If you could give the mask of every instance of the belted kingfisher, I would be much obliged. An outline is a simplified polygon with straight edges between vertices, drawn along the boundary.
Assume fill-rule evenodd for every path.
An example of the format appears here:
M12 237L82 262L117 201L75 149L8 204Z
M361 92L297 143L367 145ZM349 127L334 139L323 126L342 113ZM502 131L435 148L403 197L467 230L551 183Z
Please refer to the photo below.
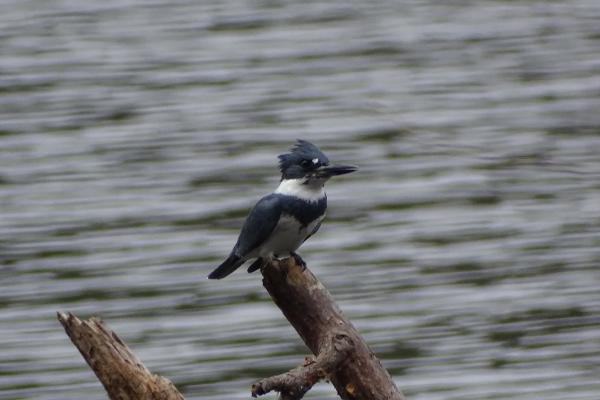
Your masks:
M250 212L242 228L236 244L227 259L218 267L208 275L208 279L220 279L226 277L248 260L258 258L248 269L249 273L261 268L267 259L293 257L300 265L305 266L304 261L295 252L305 240L317 232L325 215L327 204L327 198L324 189L325 182L333 176L355 172L358 167L347 165L330 165L329 160L314 144L304 140L298 140L289 153L279 155L279 166L282 176L279 186L275 191L259 200Z

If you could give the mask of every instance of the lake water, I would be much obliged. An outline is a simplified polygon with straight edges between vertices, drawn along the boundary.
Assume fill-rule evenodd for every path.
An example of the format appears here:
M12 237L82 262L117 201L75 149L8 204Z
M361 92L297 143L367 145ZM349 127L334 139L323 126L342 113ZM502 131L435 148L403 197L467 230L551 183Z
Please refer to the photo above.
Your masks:
M56 320L56 310L71 311L81 317L100 316L130 345L152 371L170 378L189 399L249 399L249 385L259 378L285 371L300 363L307 350L261 286L260 276L240 270L223 281L208 281L205 276L227 256L249 207L278 184L277 157L299 137L316 142L333 160L360 165L360 172L332 180L328 186L329 212L321 231L299 251L362 333L410 400L550 399L599 400L600 394L600 4L596 0L552 1L390 1L369 2L205 1L178 0L170 2L125 0L103 2L3 0L0 11L0 399L104 399L105 393ZM337 399L330 384L317 385L307 399Z

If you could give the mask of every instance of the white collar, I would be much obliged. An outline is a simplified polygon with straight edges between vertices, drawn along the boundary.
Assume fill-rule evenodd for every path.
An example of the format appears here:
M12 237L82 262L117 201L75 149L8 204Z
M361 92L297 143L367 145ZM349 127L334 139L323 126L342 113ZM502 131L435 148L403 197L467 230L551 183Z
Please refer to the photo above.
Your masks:
M296 197L311 202L316 202L325 197L324 182L318 181L313 181L307 184L305 179L283 179L274 193Z

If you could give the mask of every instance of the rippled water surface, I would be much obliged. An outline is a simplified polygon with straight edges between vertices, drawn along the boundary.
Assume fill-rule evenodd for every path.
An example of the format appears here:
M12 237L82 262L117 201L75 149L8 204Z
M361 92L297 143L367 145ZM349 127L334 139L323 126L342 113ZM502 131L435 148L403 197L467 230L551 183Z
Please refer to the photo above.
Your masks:
M151 370L171 378L188 399L247 399L252 381L294 367L308 351L261 287L260 276L239 271L224 281L206 281L206 274L227 255L249 206L279 183L275 159L299 137L315 141L335 160L360 164L360 172L335 179L328 186L330 210L320 233L304 245L300 253L333 294L411 400L554 399L600 400L600 5L596 0L554 1L405 2L159 1L116 0L103 2L3 0L0 11L0 399L103 399L106 394L54 318L57 310L71 311L82 317L101 315L134 349ZM307 395L309 399L336 399L332 386L322 383Z

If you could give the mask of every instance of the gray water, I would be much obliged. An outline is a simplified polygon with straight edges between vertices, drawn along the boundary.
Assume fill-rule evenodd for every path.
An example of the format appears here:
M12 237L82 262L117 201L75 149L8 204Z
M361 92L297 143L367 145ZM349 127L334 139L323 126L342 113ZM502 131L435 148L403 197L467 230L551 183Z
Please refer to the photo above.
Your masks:
M596 0L552 1L408 1L404 2L164 1L115 0L102 2L5 0L0 2L0 389L1 399L103 399L106 394L54 318L57 310L102 317L133 348L151 370L172 379L188 399L247 399L252 381L293 368L309 352L262 288L259 275L241 271L222 281L206 281L206 275L225 257L251 204L278 184L276 155L286 151L297 137L312 140L336 161L359 164L360 172L332 180L328 186L330 210L321 231L299 251L331 292L411 400L552 399L600 400L600 5ZM308 394L309 399L336 399L332 386L321 383Z

